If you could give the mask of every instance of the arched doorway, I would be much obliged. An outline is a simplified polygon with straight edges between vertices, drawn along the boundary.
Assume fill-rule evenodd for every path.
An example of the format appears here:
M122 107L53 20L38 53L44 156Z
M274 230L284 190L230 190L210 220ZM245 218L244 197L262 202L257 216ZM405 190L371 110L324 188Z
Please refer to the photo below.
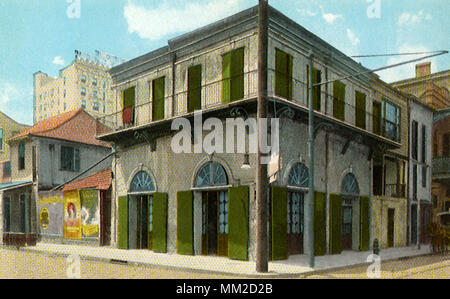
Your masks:
M354 231L357 227L353 227L353 213L355 209L355 205L360 195L360 191L358 182L355 175L352 173L347 173L342 182L342 187L341 192L342 192L341 223L341 230L342 250L353 250L353 239Z
M202 204L202 255L208 255L228 256L228 181L228 177L224 167L217 162L207 162L199 171L195 180L195 187L201 192Z
M309 171L305 164L301 163L297 163L292 166L289 174L288 185L287 215L287 226L288 254L303 254L304 220L304 200L309 184Z
M129 249L152 249L153 205L152 194L155 190L155 185L153 179L149 173L142 170L135 174L131 182L129 191L128 212L128 243Z

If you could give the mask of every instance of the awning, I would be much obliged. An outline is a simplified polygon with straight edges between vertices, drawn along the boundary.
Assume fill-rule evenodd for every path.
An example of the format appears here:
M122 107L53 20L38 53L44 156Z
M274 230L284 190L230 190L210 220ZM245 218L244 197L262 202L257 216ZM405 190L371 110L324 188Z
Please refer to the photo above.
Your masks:
M106 170L102 171L95 174L87 177L83 179L78 180L65 185L62 191L68 191L92 188L99 190L108 190L111 184L111 169Z
M18 188L29 186L33 184L33 182L31 181L27 181L25 182L16 182L6 183L0 184L0 191L6 191Z

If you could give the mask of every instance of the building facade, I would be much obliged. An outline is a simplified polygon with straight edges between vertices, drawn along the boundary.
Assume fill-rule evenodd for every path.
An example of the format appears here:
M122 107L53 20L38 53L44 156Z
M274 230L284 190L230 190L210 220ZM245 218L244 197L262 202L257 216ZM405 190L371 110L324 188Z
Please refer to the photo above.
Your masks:
M255 126L249 125L255 117L257 92L258 8L254 7L223 20L170 40L166 46L111 69L118 111L102 119L111 130L98 132L97 138L114 144L118 151L112 163L113 181L112 243L121 249L149 249L153 251L185 254L226 256L232 259L254 260L256 255L256 200L255 191L257 155L249 150ZM402 94L370 74L347 78L356 73L369 71L274 9L269 7L268 68L268 116L279 120L278 126L279 150L275 151L270 163L270 175L268 221L270 256L272 260L284 259L293 254L308 254L308 245L312 237L307 233L309 223L314 223L314 255L339 254L344 250L369 250L374 239L379 239L382 247L406 245L407 218L406 181L408 134L407 101ZM315 138L314 208L311 212L307 203L309 175L308 134L308 51L314 52L312 73ZM174 150L174 140L182 127L191 127L183 140L191 140L182 150ZM211 118L219 121L223 130L230 133L226 140L213 138L217 132L210 122ZM227 118L235 119L242 118L241 132L228 127ZM245 147L240 149L234 142L243 136ZM373 178L384 173L383 180L375 187ZM179 117L184 117L183 125L172 125ZM212 150L206 150L202 145L213 143ZM381 186L381 194L374 195L373 190ZM381 156L381 165L373 162Z
M10 153L11 169L11 182L0 184L1 200L2 236L3 244L20 246L31 245L46 237L60 239L65 237L55 232L48 236L41 234L42 230L49 223L40 218L49 219L49 210L54 209L46 207L47 211L43 214L41 210L43 201L60 207L63 203L63 197L53 192L65 183L77 178L81 178L110 167L111 159L102 160L112 152L109 145L94 138L98 123L87 113L79 109L53 117L23 131L8 140ZM50 215L50 219L58 221L66 219L62 208L58 215Z
M0 112L0 183L5 183L11 181L11 167L9 145L7 140L29 127L28 125L18 123L9 117L5 113Z
M411 244L424 243L429 243L430 241L427 231L427 227L431 220L432 204L431 206L432 176L432 145L433 115L433 109L427 105L413 97L410 97L409 104L409 131L410 129L409 154L409 209L409 241Z
M114 103L114 96L111 89L111 78L108 71L113 65L125 61L116 57L109 55L109 59L104 58L105 54L97 51L95 56L87 55L75 50L75 57L72 63L61 70L58 77L54 78L40 71L34 74L34 123L36 123L62 113L82 108L95 117L102 116L111 113L115 110Z

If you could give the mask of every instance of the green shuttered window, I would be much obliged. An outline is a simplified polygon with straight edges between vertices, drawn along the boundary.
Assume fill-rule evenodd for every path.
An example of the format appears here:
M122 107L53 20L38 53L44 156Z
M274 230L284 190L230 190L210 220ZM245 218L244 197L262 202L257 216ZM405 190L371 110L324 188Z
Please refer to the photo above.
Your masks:
M193 112L201 109L201 97L202 85L201 87L202 81L202 65L197 65L189 68L188 71L188 112Z
M168 198L167 193L153 193L152 225L152 247L154 252L163 253L167 252L167 218Z
M326 221L325 206L325 194L321 192L314 192L314 251L316 256L320 256L325 255L326 251L326 229L325 225Z
M293 60L292 56L276 48L275 76L275 91L276 95L289 99L292 99L292 66Z
M131 87L123 91L123 108L126 108L133 107L135 103L135 87Z
M153 101L152 106L152 113L153 121L161 120L164 119L164 112L165 90L165 77L161 77L152 81L152 97Z
M229 252L229 258L240 260L248 260L249 225L249 186L239 186L237 187L232 187L228 189L228 213L229 221L228 226L229 232L228 236L229 240L228 248Z
M373 133L380 135L381 133L381 103L379 102L374 101L373 104L373 113L372 111L373 117Z
M185 255L194 255L194 249L193 242L194 238L193 233L193 196L192 191L181 191L177 193L177 253Z
M360 198L360 249L361 251L365 251L369 250L370 235L369 234L369 198L364 196Z
M240 48L227 53L222 56L222 77L223 81L222 88L222 95L223 103L227 103L241 99L244 97L244 48Z
M335 81L334 83L333 81L333 116L338 119L343 120L345 120L345 91L346 85L339 81Z
M330 254L340 254L342 250L341 229L341 213L342 199L340 195L336 194L330 194Z
M316 110L320 111L321 107L321 88L320 84L319 86L313 86L312 90L313 108L315 110ZM321 81L321 71L313 67L312 70L312 75L313 81L312 79L312 84L320 83ZM309 84L309 67L308 65L306 70L307 74L307 87L306 85L307 91L307 99L309 99L309 92L308 88Z
M356 126L360 128L365 129L366 127L366 119L365 117L366 113L365 108L366 110L366 95L363 93L356 91L355 94L356 108L355 106L356 122Z
M275 186L273 185L271 195L272 223L272 260L282 260L288 258L287 225L287 188Z
M118 223L118 248L121 249L128 249L128 197L126 196L122 196L120 197L119 198L119 203L118 212L119 216Z

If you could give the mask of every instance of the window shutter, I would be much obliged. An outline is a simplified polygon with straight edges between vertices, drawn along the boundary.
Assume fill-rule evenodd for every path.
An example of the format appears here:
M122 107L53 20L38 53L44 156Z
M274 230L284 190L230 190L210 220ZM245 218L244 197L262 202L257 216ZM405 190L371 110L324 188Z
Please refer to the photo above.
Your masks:
M370 240L369 231L369 198L364 196L360 198L360 249L361 251L365 251L369 250L369 244Z
M315 256L320 256L325 255L326 251L326 245L325 214L325 193L315 191L314 196L314 248Z
M244 94L244 48L240 48L232 51L231 62L231 101L235 101L243 98Z
M280 50L276 49L276 53L275 86L275 93L280 96L288 99L292 99L292 56Z
M366 96L365 94L357 91L355 93L356 108L355 106L356 122L356 126L360 128L365 129L366 125L365 120L366 122L365 116Z
M128 249L128 197L126 196L122 196L120 197L119 198L119 203L118 212L119 216L118 223L118 248L121 249Z
M321 101L321 86L313 86L312 91L313 109L316 110L320 110L321 106L320 99ZM321 81L321 71L313 67L312 70L312 84L320 83ZM307 65L307 94L307 99L309 99L309 88L308 90L309 82L309 66Z
M228 52L222 56L222 99L223 103L229 103L231 100L231 79L230 81L231 73L231 52Z
M330 254L340 254L342 250L341 229L341 212L342 200L341 195L335 194L330 194Z
M185 255L193 255L194 251L193 220L193 196L192 191L181 191L177 193L177 253Z
M287 188L283 187L273 186L271 192L272 225L272 260L282 260L288 258L287 237Z
M228 190L228 217L229 221L228 226L228 241L229 259L248 260L249 225L249 186L239 186L237 187L230 187Z
M381 103L379 102L374 101L373 104L373 133L379 135L381 134Z
M153 222L152 239L152 243L153 251L159 253L167 253L167 219L168 197L167 193L153 193Z
M334 83L333 81L333 116L341 120L345 120L345 84L339 81L335 81Z
M162 120L164 117L164 112L165 90L165 77L161 77L152 81L153 86L152 87L152 92L153 103L152 107L153 113L153 121Z
M123 108L133 107L135 102L135 87L131 87L123 91Z
M202 73L202 65L196 65L188 69L188 112L193 112L201 109L201 91L202 85L201 87Z

